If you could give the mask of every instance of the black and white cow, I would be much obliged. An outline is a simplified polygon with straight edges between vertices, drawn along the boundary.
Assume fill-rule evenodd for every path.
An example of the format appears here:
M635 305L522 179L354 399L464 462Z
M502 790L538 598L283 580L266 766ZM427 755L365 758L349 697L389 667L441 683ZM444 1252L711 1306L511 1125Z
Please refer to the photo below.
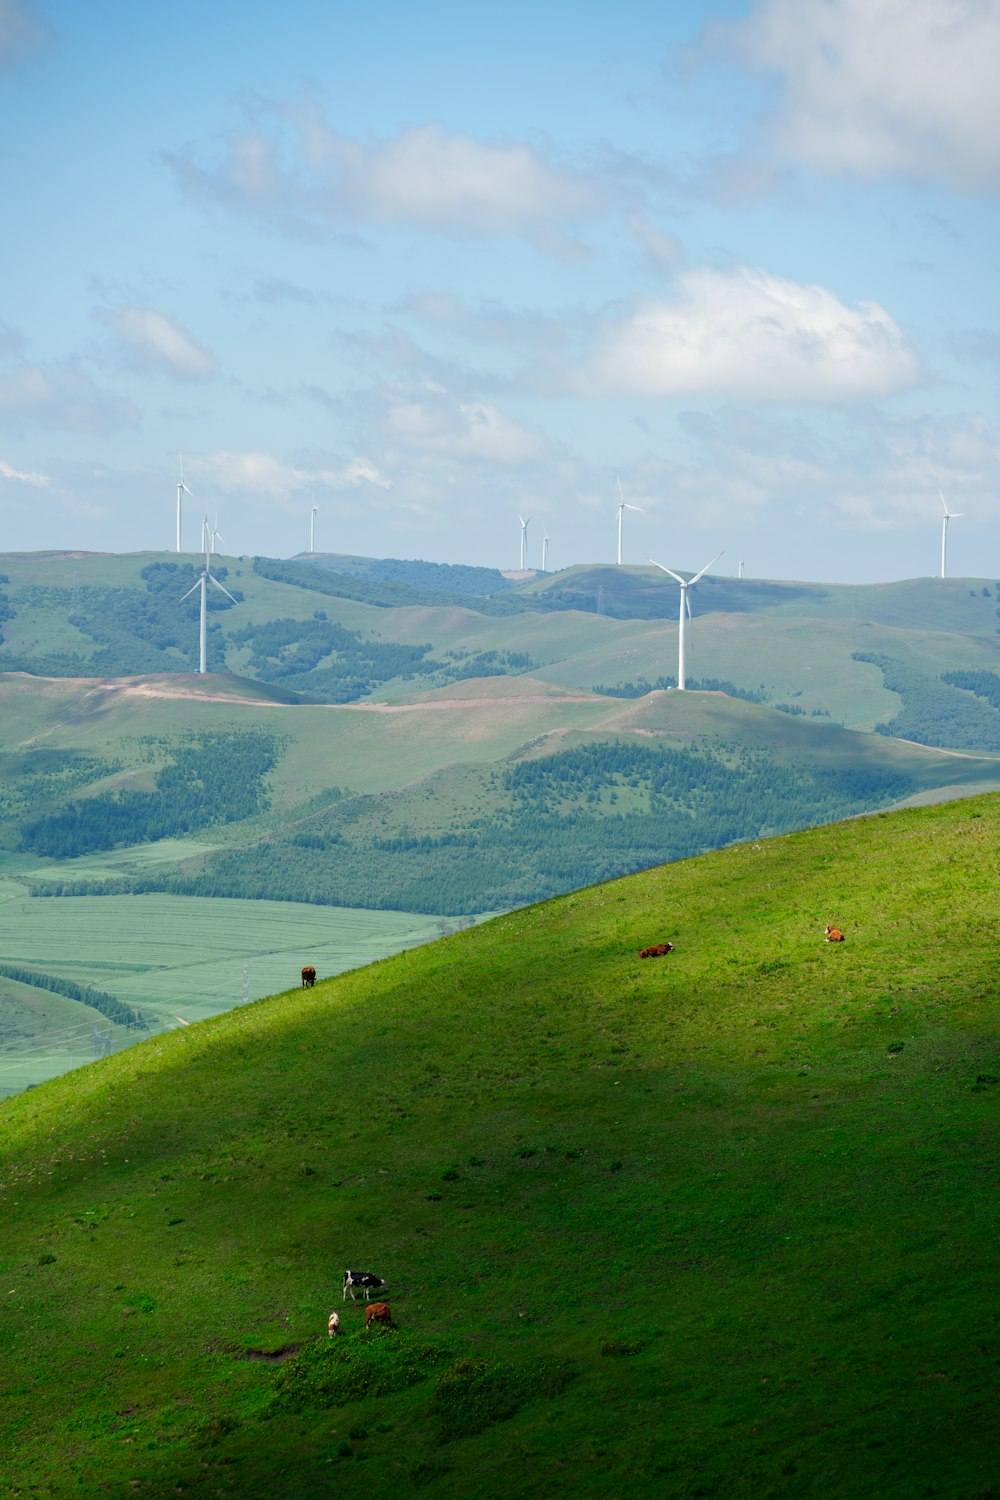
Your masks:
M372 1291L380 1292L386 1289L388 1284L385 1280L371 1273L349 1269L344 1271L343 1290L343 1296L345 1301L349 1291L352 1302L356 1300L353 1289L358 1288L363 1291L365 1301L367 1302Z

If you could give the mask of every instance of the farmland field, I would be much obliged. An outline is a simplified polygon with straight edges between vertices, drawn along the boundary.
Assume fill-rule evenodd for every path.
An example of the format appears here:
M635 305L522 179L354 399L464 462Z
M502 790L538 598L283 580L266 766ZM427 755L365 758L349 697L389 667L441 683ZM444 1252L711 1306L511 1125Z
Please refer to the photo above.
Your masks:
M27 899L13 881L0 886L0 953L5 961L105 991L137 1008L148 1019L151 1031L168 1030L227 1010L243 1001L243 966L247 965L247 998L253 1000L298 985L301 965L312 962L322 978L358 967L438 937L440 929L435 917L267 901L247 901L162 895ZM110 1024L89 1007L0 978L0 994L11 991L10 1006L0 1009L0 1095L9 1094L93 1060L93 1030L112 1031L114 1051L148 1035Z

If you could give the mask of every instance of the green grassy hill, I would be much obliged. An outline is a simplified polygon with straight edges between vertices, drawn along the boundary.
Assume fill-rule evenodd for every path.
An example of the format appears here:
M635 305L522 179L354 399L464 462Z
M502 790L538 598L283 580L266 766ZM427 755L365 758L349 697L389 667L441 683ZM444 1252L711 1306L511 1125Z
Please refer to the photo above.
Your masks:
M571 895L301 992L292 992L137 1047L0 1105L4 1399L0 1413L9 1494L566 1496L915 1497L984 1500L996 1493L1000 1318L995 1271L1000 1045L994 949L1000 797L866 819L726 851ZM384 1275L399 1332L364 1336L361 1308L342 1304L339 1283L346 1264ZM640 961L640 947L668 936L677 946L667 959ZM341 1338L324 1338L327 1312L341 1310ZM828 920L847 931L843 946L822 941Z

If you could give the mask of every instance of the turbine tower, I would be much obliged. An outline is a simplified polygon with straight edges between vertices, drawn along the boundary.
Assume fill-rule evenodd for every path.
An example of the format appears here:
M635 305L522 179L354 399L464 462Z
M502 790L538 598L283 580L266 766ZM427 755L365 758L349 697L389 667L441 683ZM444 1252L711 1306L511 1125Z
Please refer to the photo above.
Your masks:
M521 531L520 536L520 571L525 571L526 549L526 534L530 518L524 518L519 515Z
M620 501L617 511L617 565L622 566L622 536L623 514L626 509L642 513L642 509L624 501L619 477L618 484Z
M951 519L959 518L965 514L950 512L942 492L939 490L944 513L942 521L941 554L941 579L946 578L946 552L948 524Z
M310 554L315 554L315 521L318 508L314 502L311 507L310 526Z
M207 640L207 585L209 581L235 604L237 602L224 586L211 574L209 563L209 555L206 544L203 572L191 589L186 592L180 602L184 602L195 590L200 589L199 673L206 674Z
M549 540L547 533L543 531L541 572L547 571L547 556Z
M672 570L650 558L646 559L675 579L680 586L679 629L678 652L677 690L685 690L685 634L686 616L690 614L690 603L688 599L688 591L695 586L708 570L725 553L721 552L687 582Z
M176 495L176 550L178 554L182 551L181 540L182 497L184 493L192 494L184 479L182 454L179 453L179 477Z

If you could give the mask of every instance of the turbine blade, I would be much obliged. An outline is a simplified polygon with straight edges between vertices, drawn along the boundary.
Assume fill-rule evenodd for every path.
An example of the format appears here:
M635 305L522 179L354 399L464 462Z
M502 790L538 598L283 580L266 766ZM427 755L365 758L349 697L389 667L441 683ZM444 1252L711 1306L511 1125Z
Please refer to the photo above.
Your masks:
M672 570L650 558L646 560L667 573L683 586L685 585L685 581L677 574Z
M718 561L724 554L724 549L712 559L702 570L689 580L689 586L696 584L714 563Z
M201 581L201 577L200 575L195 584L181 598L178 602L183 602L200 587Z
M231 600L234 604L238 603L235 599L223 585L209 572L206 575L209 581L212 583Z

